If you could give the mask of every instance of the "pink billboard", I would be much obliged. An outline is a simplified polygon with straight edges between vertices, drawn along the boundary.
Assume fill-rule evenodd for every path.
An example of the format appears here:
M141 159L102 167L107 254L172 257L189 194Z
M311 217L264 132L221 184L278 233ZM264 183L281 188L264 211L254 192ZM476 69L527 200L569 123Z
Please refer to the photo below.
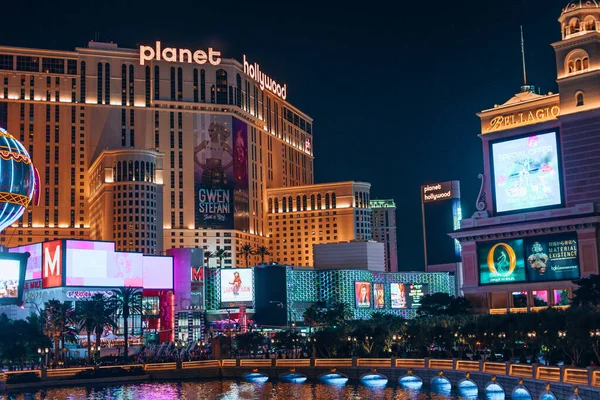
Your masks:
M27 261L27 264L25 277L25 281L32 280L42 279L42 243L35 244L17 247L9 249L9 252L18 253L22 253L29 252L30 256Z
M143 269L143 289L173 289L173 257L157 256L144 256L142 265Z
M108 242L74 241L68 239L66 247L66 286L124 287L142 287L142 272L143 257L141 253L123 253L114 251L114 243Z

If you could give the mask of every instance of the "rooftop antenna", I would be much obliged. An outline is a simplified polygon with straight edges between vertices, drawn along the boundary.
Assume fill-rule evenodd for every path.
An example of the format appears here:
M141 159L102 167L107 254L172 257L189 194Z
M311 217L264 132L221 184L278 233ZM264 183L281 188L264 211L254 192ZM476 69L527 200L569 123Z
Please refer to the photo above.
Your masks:
M524 43L523 28L521 24L520 28L521 38L521 44L522 60L524 84L524 86L527 86L526 65L525 60L525 52Z
M522 56L523 78L523 85L521 88L521 92L530 92L535 93L535 86L531 85L527 85L526 65L525 60L525 52L524 41L523 28L521 24L520 28L521 38L521 50Z

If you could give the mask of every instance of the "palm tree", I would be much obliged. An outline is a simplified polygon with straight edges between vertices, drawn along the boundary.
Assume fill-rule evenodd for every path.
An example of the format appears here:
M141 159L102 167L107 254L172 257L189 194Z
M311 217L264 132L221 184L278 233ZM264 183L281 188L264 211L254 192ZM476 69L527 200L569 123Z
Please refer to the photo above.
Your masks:
M45 303L44 328L44 333L54 342L54 357L57 362L59 358L60 348L61 341L64 349L64 342L66 337L68 342L73 340L74 313L71 302L63 302L53 299Z
M114 311L110 302L107 302L103 295L98 293L94 295L91 299L79 302L77 309L76 321L80 330L85 330L87 335L88 351L88 362L91 362L91 335L93 331L97 337L95 339L96 347L100 347L100 339L105 327L108 326L116 330L116 324L113 319Z
M254 253L261 256L261 263L264 264L265 262L265 256L271 254L269 248L265 246L258 246L254 252Z
M304 321L308 326L308 337L311 337L311 330L312 326L317 327L323 316L323 313L320 308L315 304L313 304L304 311L303 315Z
M117 288L115 292L115 297L112 301L112 305L118 316L123 318L124 336L124 354L127 359L128 355L128 351L129 347L128 343L129 335L129 317L132 316L141 315L142 311L142 307L141 302L142 298L140 289L128 287Z
M206 267L210 267L209 264L209 262L210 258L214 258L215 256L215 255L212 251L208 250L204 250L203 255L204 255L205 263Z
M223 268L223 260L227 255L227 251L224 249L217 249L217 250L213 255L213 257L219 259L219 267L222 268Z
M249 256L255 253L251 245L247 244L243 246L242 246L240 250L240 254L244 256L246 260L246 267L249 267Z

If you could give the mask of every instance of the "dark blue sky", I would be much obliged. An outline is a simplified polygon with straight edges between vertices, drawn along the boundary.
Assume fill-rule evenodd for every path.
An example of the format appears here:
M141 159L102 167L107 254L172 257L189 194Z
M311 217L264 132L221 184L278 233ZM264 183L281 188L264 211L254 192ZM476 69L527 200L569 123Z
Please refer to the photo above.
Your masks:
M372 198L394 198L398 207L398 245L400 270L423 270L419 191L422 184L455 179L461 180L464 216L472 215L479 186L477 175L483 170L477 112L510 99L522 83L519 25L524 25L529 82L540 86L543 93L556 90L556 67L551 43L561 38L557 19L567 0L460 1L368 2L357 8L350 3L335 6L320 2L258 2L148 1L142 2L109 0L101 2L67 2L20 1L4 5L0 44L69 50L86 44L99 31L100 39L128 47L160 40L171 46L197 48L210 45L221 50L224 56L241 59L242 52L260 64L264 73L288 85L288 100L313 118L316 182L356 180L372 182Z

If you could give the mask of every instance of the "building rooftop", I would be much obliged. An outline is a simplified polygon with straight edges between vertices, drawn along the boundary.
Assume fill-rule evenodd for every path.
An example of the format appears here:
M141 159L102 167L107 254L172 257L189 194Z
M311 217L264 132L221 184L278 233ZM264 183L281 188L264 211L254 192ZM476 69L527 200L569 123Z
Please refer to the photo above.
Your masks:
M375 200L370 200L370 208L394 208L396 207L395 203L393 199L383 199L381 200L377 199Z

